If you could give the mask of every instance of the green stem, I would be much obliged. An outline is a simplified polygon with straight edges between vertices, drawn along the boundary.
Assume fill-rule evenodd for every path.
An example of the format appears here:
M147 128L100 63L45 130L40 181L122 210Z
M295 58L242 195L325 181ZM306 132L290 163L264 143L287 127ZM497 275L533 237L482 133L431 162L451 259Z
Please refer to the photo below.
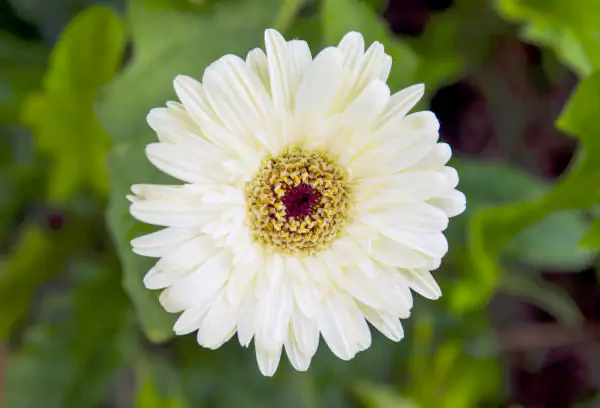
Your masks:
M288 30L294 21L299 9L303 4L305 0L284 0L284 1L273 24L274 28L281 32L284 32Z

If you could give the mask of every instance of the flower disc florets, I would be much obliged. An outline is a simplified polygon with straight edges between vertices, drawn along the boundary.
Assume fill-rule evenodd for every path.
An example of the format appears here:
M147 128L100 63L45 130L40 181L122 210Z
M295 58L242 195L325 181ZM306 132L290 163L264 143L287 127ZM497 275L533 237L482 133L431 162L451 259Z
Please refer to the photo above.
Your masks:
M255 238L264 245L289 254L312 254L326 248L343 226L347 218L349 190L341 169L327 159L325 155L315 152L306 152L299 149L295 149L274 157L265 158L261 169L247 187L246 193L249 215Z

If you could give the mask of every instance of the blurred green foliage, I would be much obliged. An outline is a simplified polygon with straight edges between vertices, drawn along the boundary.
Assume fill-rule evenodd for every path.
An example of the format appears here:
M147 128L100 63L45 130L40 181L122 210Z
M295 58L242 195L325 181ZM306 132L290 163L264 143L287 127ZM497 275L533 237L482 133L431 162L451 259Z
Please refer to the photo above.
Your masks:
M110 407L168 408L289 406L293 407L440 408L497 406L503 402L503 369L490 340L477 350L472 344L491 337L491 324L484 308L492 295L501 291L526 300L571 325L581 324L581 315L572 299L560 288L540 279L539 269L578 272L594 263L600 245L600 221L591 216L599 202L600 152L598 114L600 110L600 40L597 35L600 7L596 0L578 0L571 5L559 0L498 0L494 6L478 0L457 0L451 8L432 16L422 36L411 38L394 35L380 15L382 1L342 0L131 0L122 14L115 8L92 6L73 16L51 48L0 32L0 144L1 204L7 211L0 218L3 253L0 276L0 336L10 353L4 372L4 406L11 408ZM241 55L262 43L263 30L274 25L287 36L307 39L314 54L325 45L335 44L347 30L361 31L368 41L381 41L395 60L389 83L393 91L413 82L425 82L429 94L476 69L492 53L494 36L510 29L495 12L519 26L524 38L547 48L583 79L557 121L557 127L579 140L579 153L568 171L556 184L542 180L510 164L456 156L453 162L461 177L460 189L468 196L468 211L453 221L448 232L451 251L437 276L446 295L439 303L417 301L414 314L406 324L407 339L396 345L375 334L372 348L349 362L338 361L322 344L308 373L296 373L284 362L273 380L260 377L251 350L241 350L234 340L216 352L201 349L190 336L173 340L173 317L162 310L154 293L143 288L142 277L152 262L132 253L128 241L150 230L130 217L125 196L132 184L170 182L145 159L144 146L155 139L145 120L148 110L175 98L171 83L177 73L201 78L205 66L227 52ZM14 1L23 16L39 26L44 38L51 37L50 17L23 1ZM55 208L64 225L49 229L45 217ZM66 1L58 1L60 13L71 15Z
M600 197L596 186L600 176L600 140L597 136L600 129L593 115L600 107L597 96L599 89L599 73L592 73L589 77L584 78L557 121L557 126L565 132L579 139L581 143L577 159L570 169L552 189L540 197L480 211L471 219L469 249L472 269L469 277L455 287L453 303L457 310L477 309L487 301L496 288L498 280L502 273L498 259L503 249L522 231L531 226L543 221L557 212L572 209L587 209L597 204ZM582 69L581 60L576 63L584 75L597 67L597 46L591 47L589 41L600 44L596 30L600 9L594 1L581 0L581 8L576 8L559 1L548 3L531 0L509 0L497 2L499 9L510 16L526 19L528 25L543 24L548 20L558 24L571 35L571 41L577 41L590 69ZM561 57L564 45L560 40L547 44ZM575 60L569 59L570 64Z
M551 48L562 61L583 77L600 68L600 39L598 35L598 21L600 21L600 8L596 0L577 0L568 2L561 0L496 0L498 11L509 20L524 23L522 33L525 38Z
M43 91L30 96L23 106L22 121L33 130L38 150L51 157L52 165L48 179L48 196L50 200L61 203L69 199L82 190L90 188L101 197L105 196L108 188L105 166L106 153L110 145L110 139L100 126L92 109L99 91L114 75L121 63L124 46L124 28L122 22L110 9L93 7L83 12L68 25L53 50L43 84ZM70 152L77 154L64 154Z

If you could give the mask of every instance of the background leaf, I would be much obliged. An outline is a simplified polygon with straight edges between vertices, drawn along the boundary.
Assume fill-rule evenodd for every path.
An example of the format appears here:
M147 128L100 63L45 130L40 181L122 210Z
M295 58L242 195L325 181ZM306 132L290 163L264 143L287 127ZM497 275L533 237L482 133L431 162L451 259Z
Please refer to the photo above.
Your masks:
M506 18L514 21L527 23L523 30L524 36L538 43L552 47L561 59L583 77L600 68L600 39L597 34L598 24L600 20L600 8L595 0L578 0L567 2L560 0L497 0L497 10Z
M0 277L0 338L4 338L9 334L15 323L30 308L31 298L38 285L59 273L61 266L65 256L64 249L56 245L56 237L49 234L35 227L28 227L22 232L19 243L10 256L2 261L2 273Z
M34 132L38 149L51 158L52 164L49 176L48 195L52 201L64 202L74 196L77 190L88 188L104 197L108 188L105 167L105 157L110 144L109 138L100 127L94 115L93 106L101 87L109 81L116 72L120 64L124 47L124 28L120 20L109 8L93 7L86 10L69 24L53 51L50 60L50 66L44 78L42 91L30 97L23 108L23 120Z
M505 256L534 266L559 270L580 270L591 263L595 254L592 250L581 248L579 242L589 228L589 222L580 210L554 212L538 223L526 228L509 242L504 252ZM481 211L499 204L507 204L522 201L533 201L540 198L551 189L551 184L515 167L504 163L460 158L455 158L453 162L460 174L460 189L467 195L468 205L468 214L475 216ZM465 228L467 219L464 215L451 223L449 234L455 241L455 245L459 243L466 244ZM553 231L562 231L558 235Z
M409 400L400 396L396 390L375 384L362 382L358 384L354 389L354 392L359 400L363 403L366 408L418 408L418 406Z
M6 33L0 33L0 123L16 123L19 115L20 106L27 93L38 87L43 74L46 61L46 50L38 44L25 42Z
M596 73L585 79L580 83L575 93L557 122L559 127L579 138L582 143L579 158L567 174L546 194L536 201L529 201L486 209L478 213L470 221L470 243L469 250L472 258L474 279L466 281L457 287L454 293L454 305L457 309L477 307L488 300L501 272L497 260L502 250L512 238L527 227L535 224L554 212L575 208L584 209L598 202L600 195L596 187L600 174L600 138L595 137L600 133L600 129L591 109L599 104L595 97L600 91L600 73ZM477 296L465 296L474 290Z
M528 276L518 271L503 275L500 288L503 292L515 295L535 305L551 314L567 325L578 325L583 322L583 318L575 302L558 286L534 277Z
M117 341L124 314L126 299L119 287L118 275L114 271L99 269L96 265L79 263L75 269L74 282L77 288L71 293L58 292L43 298L40 307L42 315L38 323L26 331L22 348L9 359L6 370L4 403L6 407L35 408L43 406L50 408L73 407L88 408L97 407L99 402L104 400L109 378L113 371L121 362ZM64 316L69 307L75 310L75 316Z

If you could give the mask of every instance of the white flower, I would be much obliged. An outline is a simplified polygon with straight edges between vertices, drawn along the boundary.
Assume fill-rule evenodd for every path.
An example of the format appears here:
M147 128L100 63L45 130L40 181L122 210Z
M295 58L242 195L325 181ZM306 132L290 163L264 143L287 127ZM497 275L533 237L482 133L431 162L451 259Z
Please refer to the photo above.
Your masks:
M167 228L132 240L133 250L143 256L160 258L143 280L148 289L164 289L159 300L167 311L181 314L173 330L179 335L197 331L198 344L215 350L236 334L242 346L248 346L253 338L260 371L269 377L276 372L283 347L296 370L307 370L321 335L335 355L347 361L372 344L367 321L394 342L404 338L400 319L409 317L413 302L410 289L433 300L442 294L430 272L438 267L448 247L443 233L449 218L465 210L465 196L456 190L458 175L453 168L445 166L451 155L450 146L438 142L438 121L431 111L408 114L424 93L424 85L414 85L391 96L386 81L393 61L376 42L365 53L363 36L353 31L345 36L337 47L326 48L313 59L305 41L287 41L275 30L265 31L266 53L259 49L250 51L245 61L233 55L224 56L206 69L201 83L183 75L175 78L175 89L181 103L173 102L151 111L147 119L160 141L147 146L147 158L159 169L185 183L177 186L134 185L130 211L139 221Z

